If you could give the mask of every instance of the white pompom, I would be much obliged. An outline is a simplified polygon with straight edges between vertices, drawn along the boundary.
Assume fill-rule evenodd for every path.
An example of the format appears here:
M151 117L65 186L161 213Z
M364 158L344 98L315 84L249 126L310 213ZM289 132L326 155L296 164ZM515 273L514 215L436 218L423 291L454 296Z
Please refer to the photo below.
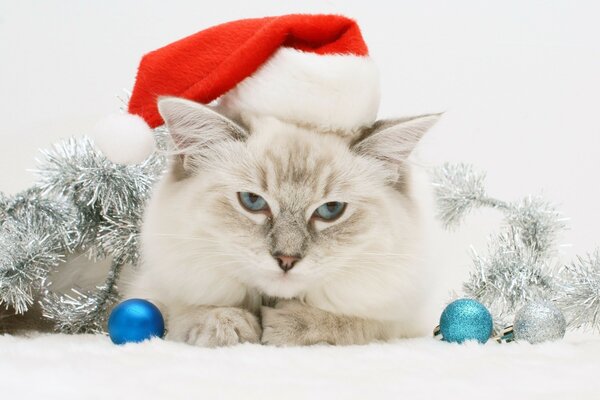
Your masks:
M152 131L145 121L140 116L129 114L114 114L108 116L97 123L90 135L96 145L109 160L119 164L135 164L140 163L152 154L155 149Z

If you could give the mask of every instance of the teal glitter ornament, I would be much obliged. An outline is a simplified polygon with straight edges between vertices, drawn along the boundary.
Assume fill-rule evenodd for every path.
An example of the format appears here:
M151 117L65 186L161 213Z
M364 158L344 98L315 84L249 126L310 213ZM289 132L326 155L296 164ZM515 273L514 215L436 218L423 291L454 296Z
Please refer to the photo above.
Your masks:
M486 343L492 334L493 328L493 321L490 313L485 306L475 300L469 299L459 299L449 304L444 310L440 318L440 332L444 341L451 342L462 343L468 340L476 340L481 343Z
M165 331L164 320L160 311L156 306L147 300L139 299L129 299L116 306L112 311L108 320L108 330L111 340L117 345L134 342L140 342L155 337L163 338Z

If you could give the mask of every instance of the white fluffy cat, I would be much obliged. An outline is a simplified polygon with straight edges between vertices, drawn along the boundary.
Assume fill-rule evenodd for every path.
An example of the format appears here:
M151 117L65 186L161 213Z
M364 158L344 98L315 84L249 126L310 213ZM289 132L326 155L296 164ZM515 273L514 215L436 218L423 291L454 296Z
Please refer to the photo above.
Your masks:
M259 342L278 345L305 345L317 343L356 344L421 334L420 308L426 299L425 281L429 279L424 241L422 204L417 193L422 182L407 159L420 138L439 119L437 114L399 120L381 121L352 135L331 132L323 133L270 118L244 118L235 122L214 109L184 99L162 98L159 108L177 147L168 171L156 187L146 211L142 233L142 260L140 268L125 293L126 297L144 297L158 304L167 319L168 338L203 346L229 345L241 342Z

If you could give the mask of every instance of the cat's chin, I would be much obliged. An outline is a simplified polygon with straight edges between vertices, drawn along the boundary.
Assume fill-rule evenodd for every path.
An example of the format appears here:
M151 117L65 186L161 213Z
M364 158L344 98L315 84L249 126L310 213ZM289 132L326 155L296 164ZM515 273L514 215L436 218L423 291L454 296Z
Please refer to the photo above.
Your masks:
M298 279L288 275L281 274L275 278L260 283L259 288L263 293L269 296L274 297L288 299L294 298L299 296L306 290L305 283L300 282Z

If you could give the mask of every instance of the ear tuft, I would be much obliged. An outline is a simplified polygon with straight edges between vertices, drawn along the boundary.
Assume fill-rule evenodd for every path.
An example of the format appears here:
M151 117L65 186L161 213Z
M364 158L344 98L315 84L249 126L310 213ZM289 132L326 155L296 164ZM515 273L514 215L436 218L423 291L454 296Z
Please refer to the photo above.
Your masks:
M377 121L374 125L369 128L365 129L359 139L352 145L352 149L358 153L396 164L404 162L410 155L425 133L438 121L442 114L429 114L407 118L391 120L383 120Z
M172 97L161 97L158 103L158 109L165 122L176 148L175 152L178 156L176 160L184 173L180 176L187 176L198 166L198 162L206 156L208 152L213 151L218 143L246 140L248 134L243 128L228 118L209 107L202 104L184 99Z
M197 148L216 142L224 140L242 140L246 138L247 134L245 130L233 121L205 105L184 99L172 97L163 97L159 99L158 105L159 111L166 124L168 129L176 144L181 150L186 150L186 147L192 145Z

